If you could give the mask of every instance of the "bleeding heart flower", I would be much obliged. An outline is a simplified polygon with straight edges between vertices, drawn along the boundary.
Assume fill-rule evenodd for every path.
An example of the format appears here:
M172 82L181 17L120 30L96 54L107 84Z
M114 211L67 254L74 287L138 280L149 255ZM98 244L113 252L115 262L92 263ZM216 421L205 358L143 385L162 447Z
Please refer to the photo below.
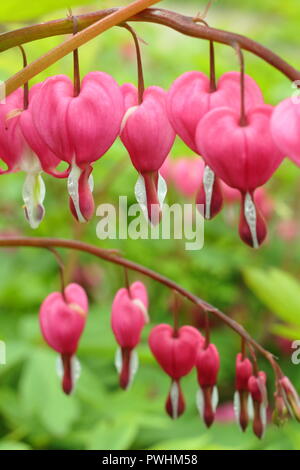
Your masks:
M276 106L271 121L271 130L274 141L283 154L292 159L300 167L300 114L299 103L291 98L287 98Z
M197 351L204 344L204 339L198 330L190 326L184 326L175 331L170 325L164 324L160 324L153 328L149 337L149 346L154 356L164 371L171 377L172 381L170 391L166 403L166 411L173 419L178 418L184 411L185 407L185 403L180 384L180 379L192 370L196 363Z
M88 309L88 300L85 291L77 284L74 283L67 286L64 292L64 296L59 292L55 292L49 295L41 305L39 317L41 330L44 338L48 345L60 354L61 358L62 374L62 386L63 390L66 394L70 394L73 388L75 379L78 372L78 360L76 360L75 355L78 347L78 343L84 329L87 317Z
M219 177L230 186L237 189L241 192L243 200L239 230L240 236L243 241L256 249L266 237L267 229L263 218L256 208L253 195L256 188L266 183L271 177L282 161L283 156L274 143L270 130L270 121L273 109L270 105L263 105L249 111L247 115L247 125L240 125L240 113L229 108L219 108L209 112L200 122L196 132L196 139L199 149L208 164Z
M161 88L154 86L147 88L144 93L142 103L138 105L138 93L136 88L131 84L124 84L121 88L124 97L126 112L122 124L121 139L129 153L132 163L139 174L139 178L136 185L135 190L136 198L148 216L149 220L154 224L158 223L160 215L160 210L167 191L165 182L159 173L159 171L172 147L175 137L174 131L169 121L166 108L166 92Z
M199 147L196 142L196 130L199 123L208 112L216 108L227 106L237 111L240 109L240 72L228 72L221 76L214 91L210 91L210 81L208 77L201 72L193 71L185 73L176 79L171 88L168 95L168 112L171 124L176 132L180 137L194 152L199 153ZM204 204L204 212L205 218L209 219L215 216L222 208L222 194L220 185L212 170L207 166L203 174L203 184L200 189L197 198L197 204ZM245 106L247 110L263 103L263 96L256 82L249 76L245 74Z
M279 383L283 392L284 400L287 407L291 412L292 416L294 416L300 423L300 399L298 394L296 390L291 382L288 377L284 376L279 380Z
M18 89L6 98L6 104L0 104L0 157L7 165L7 170L0 170L0 174L18 171L24 171L26 175L22 193L25 206L25 214L32 228L37 228L43 218L45 212L43 204L45 193L45 186L41 175L42 171L61 177L67 176L66 172L60 174L54 169L61 162L50 150L41 139L33 123L32 116L32 103L39 91L41 84L37 84L31 88L29 95L29 107L24 110L24 93L23 89Z
M238 353L236 360L236 369L235 388L236 390L234 396L234 408L236 419L242 430L245 431L247 427L249 420L249 415L248 411L249 407L249 394L248 383L249 379L253 372L251 361L247 357L243 358L242 354Z
M74 96L74 87L72 81L67 77L63 75L54 76L47 79L41 88L39 95L32 103L33 116L35 125L41 137L48 146L58 157L71 165L72 169L69 175L68 188L72 213L78 221L85 222L92 217L94 210L94 203L92 194L93 184L91 176L92 164L103 156L112 145L119 134L121 122L124 112L124 102L119 86L111 76L102 72L91 72L84 77L81 86L81 90L78 96Z
M143 283L139 282L135 282L128 289L123 288L118 291L113 301L111 319L111 326L117 341L121 348L117 350L116 359L116 366L120 376L120 386L125 389L131 384L134 375L137 369L138 363L137 353L134 349L140 341L141 332L145 325L149 320L147 311L148 307L148 298L146 289Z
M217 377L220 366L220 360L218 350L214 344L211 343L206 347L199 348L197 356L196 363L198 382L200 386L197 393L196 401L199 412L207 427L210 427L214 420L218 401Z
M253 414L254 412L253 421L253 431L257 437L262 438L265 431L266 426L267 422L267 404L266 375L263 371L259 371L257 375L253 375L249 378L248 383L248 389L251 395L253 402Z

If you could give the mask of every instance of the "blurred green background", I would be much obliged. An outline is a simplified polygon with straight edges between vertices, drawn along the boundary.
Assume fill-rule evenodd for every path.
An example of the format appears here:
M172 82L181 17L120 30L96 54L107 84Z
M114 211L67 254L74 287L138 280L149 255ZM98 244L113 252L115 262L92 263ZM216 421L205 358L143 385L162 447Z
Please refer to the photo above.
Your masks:
M63 251L68 277L79 282L88 290L90 298L89 320L78 350L83 372L72 397L63 396L55 369L56 354L45 345L39 332L38 313L40 304L49 293L59 288L59 274L53 255L46 251L30 248L15 250L2 249L0 268L0 338L7 344L7 364L0 367L0 449L300 449L300 426L293 421L279 429L270 423L263 441L256 440L250 428L243 435L234 422L229 408L233 393L235 356L239 348L239 337L215 321L212 336L221 353L221 369L219 383L221 406L217 421L208 431L198 417L195 405L196 378L194 373L182 381L187 403L185 415L173 423L164 412L164 402L168 392L169 380L151 357L147 345L147 336L154 323L170 321L170 292L164 287L144 279L149 291L151 324L145 330L142 343L139 347L140 367L132 388L125 392L119 390L114 363L116 344L110 328L110 307L115 291L124 284L123 270L87 256ZM39 229L33 232L23 218L21 195L24 174L1 176L0 193L0 233L77 238L108 248L118 248L127 257L159 271L221 309L244 325L256 339L279 356L282 367L300 389L300 367L291 363L291 340L300 338L299 169L286 160L267 187L274 202L274 210L269 225L269 240L259 251L253 251L241 242L237 233L238 207L225 209L214 221L205 224L205 247L200 251L184 251L184 241L116 240L101 242L96 238L97 216L86 226L77 226L69 212L66 182L45 176L47 188L46 217ZM300 7L298 0L218 0L212 7L207 19L212 26L245 34L271 48L295 66L299 66L299 29ZM142 45L146 85L157 84L167 89L177 76L188 70L200 70L208 74L208 47L207 42L186 37L159 25L134 24L139 36L149 45ZM136 80L135 58L131 38L126 30L115 28L80 49L81 75L93 70L102 70L112 74L119 83ZM113 1L82 1L44 0L27 3L12 0L0 6L0 32L24 25L63 17L71 5L75 14L116 5ZM131 203L135 202L133 189L137 176L121 143L117 141L105 157L94 165L97 202L117 203L119 195L127 195ZM262 88L266 101L274 105L292 93L291 84L284 76L254 56L246 54L246 69ZM17 48L0 55L0 79L4 80L19 70L22 61ZM235 53L228 47L216 45L217 75L238 67ZM163 1L159 6L192 15L204 10L206 1ZM62 41L62 36L35 42L24 46L30 62ZM37 77L35 82L57 73L72 74L72 58L66 57ZM198 312L185 302L182 306L182 320L199 325ZM173 158L194 156L178 139L172 153ZM259 358L260 367L267 371L269 379L269 397L272 402L272 374L267 363ZM171 185L168 202L185 200ZM138 279L132 273L129 280Z

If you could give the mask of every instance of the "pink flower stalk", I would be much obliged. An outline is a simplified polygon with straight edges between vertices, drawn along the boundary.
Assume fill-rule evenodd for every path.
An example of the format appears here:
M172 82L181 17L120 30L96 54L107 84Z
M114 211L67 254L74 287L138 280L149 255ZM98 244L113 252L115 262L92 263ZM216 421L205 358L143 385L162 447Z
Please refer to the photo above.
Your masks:
M196 139L199 149L208 164L225 183L241 192L242 196L242 207L239 228L239 233L242 240L249 245L256 248L264 241L267 231L265 221L255 205L254 194L255 189L264 184L269 180L282 161L283 156L274 143L270 130L270 121L273 110L271 106L263 105L248 111L247 116L247 125L241 125L239 112L225 107L210 111L201 121L196 132Z
M259 371L257 376L253 375L249 378L248 383L248 388L252 398L253 404L253 414L254 412L253 421L253 431L258 438L262 438L267 424L267 400L266 379L266 375L263 371Z
M176 132L186 144L195 152L201 154L199 147L196 141L196 131L197 127L206 114L213 109L225 106L227 106L237 111L240 109L240 72L228 72L221 76L217 84L217 88L214 92L210 90L210 81L208 77L201 72L193 71L185 73L176 79L171 88L168 95L168 111L170 120ZM214 217L222 208L222 194L220 184L213 171L209 168L209 164L205 160L206 166L203 176L203 183L199 191L197 198L197 204L204 204L204 214L207 219ZM250 76L245 75L245 105L247 110L263 103L263 96L257 84Z
M148 308L148 298L146 289L143 283L139 282L135 282L128 289L123 288L118 291L113 301L111 319L111 325L116 339L121 348L117 350L116 359L116 364L120 380L120 385L124 390L130 385L137 368L137 354L134 348L139 344L141 333L146 323L149 321L147 312Z
M31 88L29 95L29 107L24 110L24 93L22 88L17 90L7 97L5 104L0 104L0 158L4 161L7 166L7 170L0 170L0 174L21 171L26 172L26 177L23 188L23 195L25 214L32 228L37 228L43 218L45 212L43 202L45 195L45 186L41 176L42 171L61 177L65 177L66 173L59 174L55 169L60 161L50 150L41 139L33 123L32 114L32 103L39 91L41 84L37 84Z
M84 77L81 86L81 90L78 96L74 96L74 87L72 81L64 75L57 75L46 80L40 90L39 94L32 104L34 123L42 139L55 154L62 160L67 162L71 167L68 183L71 210L75 218L82 223L92 218L94 210L94 203L92 194L93 184L91 175L92 171L92 164L103 156L113 144L119 133L121 122L124 112L124 102L119 86L111 76L102 72L91 72Z
M170 417L174 419L178 418L184 411L185 407L185 402L180 383L180 379L191 372L196 363L197 351L204 344L204 339L198 330L190 326L184 326L175 331L170 325L164 324L160 324L153 328L149 337L149 346L154 356L161 367L172 380L170 389L166 403L166 410Z
M279 381L279 383L283 392L285 403L287 407L291 412L294 417L299 421L300 421L300 399L298 394L288 377L284 376Z
M75 358L79 340L83 332L87 318L88 308L88 300L85 291L77 284L73 283L68 285L64 291L64 296L59 292L55 292L49 295L44 301L41 306L39 316L41 330L44 338L48 345L60 354L63 368L62 386L63 390L66 394L70 394L74 386L74 382L76 378L76 370L77 364Z
M218 373L220 366L220 359L218 351L214 344L210 343L207 347L199 348L197 356L196 363L198 382L200 387L197 393L197 405L199 412L207 427L210 427L214 420L218 401L218 391L216 386Z
M300 116L299 103L297 98L287 98L276 106L271 121L271 130L274 141L283 154L291 159L300 167Z
M243 358L242 354L238 353L236 360L236 370L235 387L236 391L234 395L234 407L235 411L236 419L240 426L243 431L245 431L248 425L249 419L248 409L249 399L249 395L248 382L253 373L253 370L251 362L248 358Z
M166 186L164 181L159 174L159 170L163 164L174 143L175 133L169 121L166 109L166 92L161 88L154 86L147 88L144 93L142 103L138 105L138 93L136 88L131 84L124 84L121 88L124 97L126 112L122 124L121 139L129 153L133 165L140 175L135 190L137 199L141 206L146 208L147 215L150 221L154 224L158 223L160 216L161 205L166 194Z

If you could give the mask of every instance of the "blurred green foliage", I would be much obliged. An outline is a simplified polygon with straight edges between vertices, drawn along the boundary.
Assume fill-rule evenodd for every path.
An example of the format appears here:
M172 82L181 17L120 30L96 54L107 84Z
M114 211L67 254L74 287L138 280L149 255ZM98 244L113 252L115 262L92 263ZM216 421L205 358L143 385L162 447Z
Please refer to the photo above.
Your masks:
M217 422L210 430L206 430L197 415L194 402L197 381L194 374L182 381L187 403L187 413L174 423L164 414L164 403L170 383L150 355L147 345L147 336L152 325L162 321L170 321L169 305L170 293L160 285L144 279L149 289L151 324L147 327L139 350L140 368L132 388L126 392L120 391L113 362L116 346L110 327L110 306L115 292L124 283L122 270L78 253L63 252L69 278L80 282L88 288L91 304L89 319L78 353L82 366L82 374L75 393L70 397L63 396L55 370L56 355L43 343L39 330L38 317L39 306L45 296L59 287L59 273L51 252L28 248L17 250L2 250L0 268L0 338L7 343L7 365L0 365L0 449L300 449L300 429L294 421L279 430L270 424L265 437L261 442L254 437L250 429L243 435L233 422ZM184 251L184 241L96 240L97 216L85 227L75 225L68 209L66 182L45 176L47 188L46 217L40 228L33 233L28 227L22 215L21 191L24 174L1 176L0 197L0 230L2 234L19 234L78 238L108 248L117 248L127 257L159 271L223 310L245 326L255 338L279 356L282 367L300 389L299 369L290 362L291 349L283 349L273 332L294 339L299 337L299 272L300 254L298 238L286 240L280 237L280 223L299 220L299 170L290 162L286 160L267 187L275 202L275 211L269 223L269 240L259 251L252 251L240 242L237 232L238 208L232 213L226 208L216 219L205 225L205 247L199 252ZM211 8L208 19L210 25L245 34L263 43L283 56L295 66L299 65L299 22L300 3L296 0L282 2L275 0L222 0ZM190 38L156 25L134 24L138 33L149 45L142 45L146 84L156 84L167 88L180 73L195 69L208 73L208 46L206 42ZM81 48L80 55L82 75L91 70L100 69L112 74L120 83L128 81L136 82L135 62L131 39L125 30L116 28ZM105 157L95 165L94 176L96 184L97 204L102 202L117 203L119 195L127 195L130 203L134 202L133 187L137 176L121 143L117 141ZM115 6L112 1L98 2L94 5L87 1L44 1L26 3L16 0L0 4L0 26L3 31L38 21L44 21L65 16L67 6L81 5L75 12ZM234 363L240 339L217 322L211 334L221 353L220 394L222 405L232 400L234 381ZM247 71L261 86L267 102L274 104L292 93L291 84L280 73L250 54L246 54ZM2 80L19 70L21 63L19 51L15 48L0 55L0 76ZM234 51L227 47L216 45L218 75L238 67ZM25 46L30 62L62 41L61 36L30 43ZM177 0L159 5L193 15L204 8L206 2ZM36 78L32 83L57 73L72 74L72 58L66 57ZM182 304L183 321L196 322L196 315L189 304ZM173 152L174 158L193 155L178 139ZM168 202L184 200L174 189L170 188ZM272 372L262 359L259 365L268 372L272 400Z

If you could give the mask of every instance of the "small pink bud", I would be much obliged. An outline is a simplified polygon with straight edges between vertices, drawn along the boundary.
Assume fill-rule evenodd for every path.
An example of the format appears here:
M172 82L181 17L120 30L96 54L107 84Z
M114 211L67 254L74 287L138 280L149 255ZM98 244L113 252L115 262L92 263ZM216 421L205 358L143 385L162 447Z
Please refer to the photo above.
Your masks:
M248 384L248 388L252 398L253 402L254 413L253 422L253 431L258 438L262 438L265 431L266 426L267 422L267 400L266 379L266 375L263 371L259 371L257 376L252 375L249 379Z
M184 326L175 331L170 325L162 324L153 328L149 337L149 345L152 352L157 361L165 372L171 377L172 381L170 390L166 404L166 409L169 415L174 419L181 415L185 409L184 399L180 385L180 379L191 371L196 364L196 360L198 348L203 345L204 339L198 330L190 326Z
M158 223L161 201L159 195L160 191L159 186L159 178L158 173L172 147L175 137L175 133L169 121L166 108L166 92L161 88L154 86L147 88L144 93L142 103L138 104L138 93L136 88L130 84L124 84L121 88L124 97L126 112L122 122L121 139L129 153L133 165L141 176L140 182L139 193L145 192L144 197L146 201L147 211L149 219L154 223ZM156 214L151 206L157 206Z
M218 393L216 385L218 372L220 367L220 359L218 351L214 344L210 343L207 348L200 348L198 351L196 363L198 382L200 386L197 395L197 406L201 416L204 420L207 427L210 427L214 420L216 408L218 403Z
M73 384L72 358L77 351L78 343L84 329L87 317L88 307L88 300L85 291L77 284L70 284L65 288L64 296L59 292L55 292L49 295L41 305L39 317L41 330L44 338L48 345L61 355L64 372L62 384L64 392L68 394L72 392Z
M117 350L116 363L120 376L120 385L124 390L130 385L137 367L137 355L134 349L140 341L141 332L148 320L148 316L147 312L148 306L148 298L145 286L140 282L135 282L130 286L129 291L125 288L120 289L115 296L112 307L111 324L116 339L122 350Z
M297 420L300 421L300 401L299 396L296 390L291 382L288 377L284 376L279 381L280 384L284 392L284 395L287 406L291 409L292 413Z
M282 395L277 392L275 394L275 402L274 411L272 417L272 421L275 425L280 426L284 425L286 421L287 421L289 416L289 412L285 402L285 400Z
M248 425L249 420L248 405L249 398L248 383L249 379L253 372L251 361L247 358L242 359L242 354L238 353L236 360L236 372L235 385L236 391L234 397L234 405L236 418L242 430L245 431Z

